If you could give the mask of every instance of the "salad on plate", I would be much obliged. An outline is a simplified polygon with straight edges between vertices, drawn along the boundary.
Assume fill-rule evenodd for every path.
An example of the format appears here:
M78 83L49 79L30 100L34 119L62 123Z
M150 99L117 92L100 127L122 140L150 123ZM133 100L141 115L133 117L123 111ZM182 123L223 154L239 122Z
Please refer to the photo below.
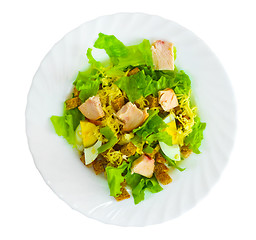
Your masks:
M92 48L88 49L86 54L89 61L90 67L84 71L79 71L74 84L72 94L64 103L64 112L62 116L52 116L51 121L57 134L64 137L70 145L76 148L84 165L93 169L96 175L105 174L111 195L118 201L126 199L133 195L135 205L145 199L145 191L156 193L163 190L163 186L171 183L172 179L169 174L171 169L186 170L179 165L181 161L188 157L193 152L198 155L206 123L201 122L197 112L197 108L191 101L191 80L186 73L175 66L176 50L172 42L157 40L150 45L150 41L145 39L138 45L126 46L113 35L106 35L100 32L98 38L94 43L94 47L105 51L109 57L108 61L101 62L96 60L92 54Z

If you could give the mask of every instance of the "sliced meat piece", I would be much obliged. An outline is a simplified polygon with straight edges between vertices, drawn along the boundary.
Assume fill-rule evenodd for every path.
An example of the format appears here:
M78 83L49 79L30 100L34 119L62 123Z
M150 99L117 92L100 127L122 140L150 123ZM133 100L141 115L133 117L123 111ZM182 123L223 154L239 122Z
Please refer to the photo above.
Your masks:
M158 40L154 42L151 47L152 52L153 62L154 65L156 70L174 70L174 57L173 44L169 42L160 40Z
M72 98L68 100L65 101L66 106L66 110L67 110L73 109L81 105L82 103L80 98L79 97L76 97Z
M102 108L99 96L93 96L86 100L83 104L79 106L79 109L83 115L87 118L91 120L96 120L104 116L105 114Z
M147 110L145 108L143 111L138 108L137 107L136 105L131 103L132 102L128 102L116 113L117 117L124 123L123 128L124 131L130 131L136 128L142 124L146 119L148 116Z
M125 103L125 99L124 96L121 96L115 99L111 102L112 106L113 107L115 111L119 111Z
M147 99L149 106L149 108L153 108L158 106L159 105L158 100L158 98L156 97L152 97L154 96L150 95L145 98Z
M137 67L133 69L128 72L127 76L129 76L134 75L140 71L141 70Z
M130 142L128 143L123 146L122 147L120 151L121 151L121 153L129 157L135 154L137 149L137 147L132 143Z
M96 125L97 126L98 126L102 125L102 121L96 120L92 120L88 119L88 121Z
M148 178L151 178L153 174L155 164L154 166L154 164L155 160L145 155L142 155L132 163L131 172L132 174L135 173L139 174Z
M176 95L172 89L166 88L168 89L163 90L158 92L159 98L158 96L159 103L163 109L163 110L168 112L172 109L178 106L178 100Z

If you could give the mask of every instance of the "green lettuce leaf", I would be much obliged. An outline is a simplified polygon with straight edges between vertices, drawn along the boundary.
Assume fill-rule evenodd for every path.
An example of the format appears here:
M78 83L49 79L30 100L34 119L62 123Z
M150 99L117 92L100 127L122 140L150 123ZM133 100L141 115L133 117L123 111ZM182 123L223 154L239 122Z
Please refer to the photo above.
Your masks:
M106 172L108 184L110 191L110 196L114 196L115 197L121 194L121 184L124 180L125 179L122 174L126 169L128 166L128 164L124 161L121 165L117 167L107 166L105 170L106 170Z
M143 71L141 71L136 74L129 77L123 77L116 81L115 84L122 90L126 93L129 100L129 101L133 102L140 98L140 97L146 95L144 94L145 90L152 80L150 76L146 76Z
M203 123L201 122L199 117L196 117L195 119L195 123L193 127L192 126L192 131L185 139L185 144L189 146L189 147L194 153L198 154L200 153L199 148L201 146L201 142L203 139L203 132L206 127L206 123Z
M141 175L135 173L131 174L131 170L130 169L132 165L132 163L137 157L138 159L138 155L128 158L130 162L127 168L127 174L125 175L125 179L127 183L132 189L132 194L134 199L134 203L137 204L142 201L144 200L145 195L145 191L147 190L153 193L156 193L164 189L159 185L159 184L155 177L147 178Z
M122 56L118 58L118 63L116 67L120 69L123 69L128 66L134 66L145 65L154 67L153 66L153 62L152 57L151 46L149 40L144 39L140 44L127 47L127 54Z
M146 187L145 188L146 182L144 178L141 178L141 179L137 185L133 188L132 189L132 194L134 199L134 203L137 204L142 201L143 201L145 197L145 193Z
M151 144L155 141L163 142L169 146L170 146L174 145L172 143L172 136L170 136L167 132L163 131L159 132L154 134L152 134L146 138L146 142L149 144Z
M127 47L119 40L113 35L106 35L102 33L99 33L98 38L95 42L94 45L94 47L100 49L104 49L111 59L113 57L118 57L127 56L128 52Z
M115 69L123 69L131 65L134 66L142 65L144 64L149 66L153 66L153 62L152 58L151 47L149 40L143 40L140 44L131 46L126 46L119 40L113 35L108 35L101 33L100 32L98 38L96 41L94 45L94 47L100 49L104 49L110 58L113 64Z
M99 154L104 152L114 146L118 141L118 139L112 131L108 126L105 127L100 129L100 133L106 138L108 139L108 142L101 146L97 149Z
M93 49L89 48L88 47L86 55L89 61L89 65L90 63L92 67L98 69L102 68L102 66L101 62L95 60L93 56L92 55L92 50Z
M67 110L64 112L63 116L52 116L50 119L52 123L57 134L57 135L62 136L68 141L68 143L74 146L75 146L76 143L75 138L75 131L80 122L80 121L84 119L84 117L80 111L76 108L75 109Z
M148 144L143 150L143 152L148 154L153 153L154 150L155 149L150 146Z
M83 72L79 72L74 84L79 92L80 91L79 97L83 102L88 99L88 98L96 95L99 89L99 87L101 83L101 81L99 77L99 73L97 72L93 74L94 73L90 71L87 71Z
M167 141L166 134L162 133L160 133L161 130L167 127L167 125L163 120L158 114L159 111L157 110L149 110L148 113L149 113L149 117L147 119L143 124L143 125L133 130L134 133L137 133L135 134L143 139L141 140L148 141L151 143L159 139L166 141ZM153 135L151 138L150 136L153 134Z
M178 94L184 94L188 95L191 88L191 81L188 75L182 70L180 70L180 71L176 73L175 80L175 81L177 84L175 88L174 89L175 93Z
M175 79L174 71L170 71L170 73L164 72L158 72L154 74L151 74L150 70L148 70L149 75L148 76L144 69L137 73L128 77L123 77L117 80L115 83L121 90L125 91L129 100L129 101L133 102L139 99L141 96L146 97L151 94L155 96L157 96L159 91L168 88L173 88L178 85L178 83Z
M155 177L153 176L152 178L148 179L146 177L146 189L153 193L156 193L162 191L160 190L164 190L163 189L160 185Z

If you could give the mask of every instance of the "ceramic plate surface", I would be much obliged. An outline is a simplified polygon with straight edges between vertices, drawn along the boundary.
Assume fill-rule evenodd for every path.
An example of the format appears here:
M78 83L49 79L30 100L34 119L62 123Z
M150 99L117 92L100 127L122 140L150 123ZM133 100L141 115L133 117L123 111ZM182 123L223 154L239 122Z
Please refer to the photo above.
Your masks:
M35 164L45 181L56 194L74 209L91 218L96 219L105 223L123 226L142 226L160 223L174 218L195 206L198 201L207 194L219 177L228 160L234 141L236 126L235 104L231 85L223 68L218 60L206 44L193 33L174 22L155 16L137 13L122 13L108 16L104 16L92 21L85 23L69 33L53 47L43 60L34 77L28 97L26 112L26 128L29 145ZM164 188L161 192L147 196L145 200L137 205L133 204L133 198L120 202L109 196L109 191L106 179L95 175L93 171L87 168L80 162L78 154L63 138L57 136L50 121L50 115L62 115L63 104L72 88L72 84L79 70L84 70L88 65L85 53L88 47L92 47L100 31L106 34L113 34L127 45L137 44L145 38L152 42L158 39L172 41L177 49L177 57L176 64L178 68L183 69L191 77L193 94L200 112L201 120L207 123L204 140L201 147L202 153L198 155L194 154L183 162L187 170L183 172L176 171L172 173L173 182ZM94 50L95 58L104 59L104 51Z

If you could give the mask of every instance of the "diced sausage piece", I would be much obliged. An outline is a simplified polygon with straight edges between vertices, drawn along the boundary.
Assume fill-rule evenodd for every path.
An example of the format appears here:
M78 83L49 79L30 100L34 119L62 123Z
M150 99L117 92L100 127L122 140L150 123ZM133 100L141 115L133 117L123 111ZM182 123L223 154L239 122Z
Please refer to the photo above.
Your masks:
M136 128L142 124L146 119L148 116L147 110L146 109L143 111L138 108L137 107L136 105L131 103L132 102L128 102L116 113L117 117L124 123L123 128L124 131L130 131Z
M120 151L121 151L121 153L129 157L135 154L136 152L137 147L132 143L130 142L128 143L123 146L122 147Z
M101 173L105 172L105 168L107 164L107 160L101 155L100 155L91 163L93 164L93 168L95 172L96 176L97 175Z
M154 164L155 160L145 155L142 155L132 163L131 172L132 174L135 173L139 174L148 178L151 178L153 174L154 168Z
M163 109L163 110L168 112L172 109L178 106L178 100L176 95L172 89L166 88L168 89L163 90L158 92L159 98L158 96L159 103Z
M183 145L180 149L181 153L184 158L188 158L192 152L192 151L187 145Z
M164 158L160 152L158 152L158 154L157 152L155 156L156 162L161 163L166 163L167 162L165 158Z
M160 40L158 40L154 42L151 47L152 52L153 62L154 65L156 70L174 70L174 57L173 44L169 42Z
M86 100L83 104L79 106L79 109L83 115L87 118L91 120L96 120L104 116L105 114L102 108L99 96L93 96Z
M145 98L147 99L149 106L149 108L153 108L158 106L159 105L158 100L158 98L156 97L152 97L154 96L150 95Z
M72 98L68 100L65 101L66 106L66 110L74 109L75 108L81 105L82 103L79 97L75 97L73 98Z
M137 67L133 69L128 72L127 76L129 76L134 75L140 71L141 70Z
M79 92L75 86L73 90L74 97L78 97L80 92L80 90Z
M112 106L113 107L115 111L119 111L125 103L125 101L124 96L120 96L122 97L119 97L115 99L111 102Z

